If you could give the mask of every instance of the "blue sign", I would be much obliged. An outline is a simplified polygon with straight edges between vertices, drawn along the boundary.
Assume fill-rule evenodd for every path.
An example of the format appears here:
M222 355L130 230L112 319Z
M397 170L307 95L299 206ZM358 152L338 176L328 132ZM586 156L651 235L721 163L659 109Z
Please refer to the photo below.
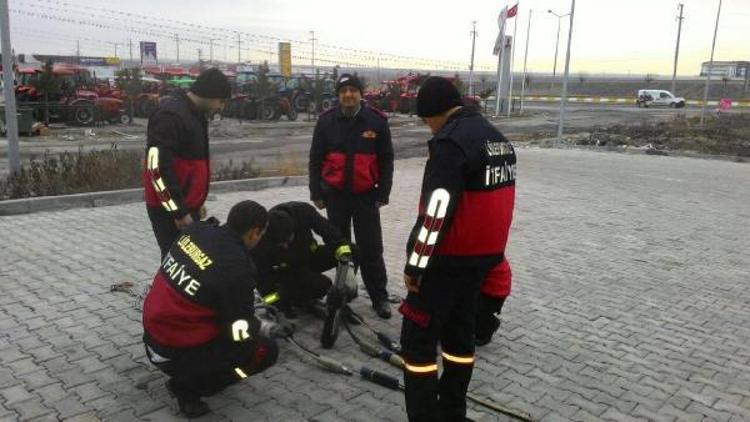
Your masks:
M158 63L157 48L157 42L140 42L141 60L143 62L151 62Z

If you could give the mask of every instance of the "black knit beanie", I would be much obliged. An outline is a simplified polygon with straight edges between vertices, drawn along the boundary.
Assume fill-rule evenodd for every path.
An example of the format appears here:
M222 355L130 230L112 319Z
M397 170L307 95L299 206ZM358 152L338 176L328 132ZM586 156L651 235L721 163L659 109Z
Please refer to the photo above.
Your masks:
M451 81L442 77L433 76L426 79L419 91L417 97L417 115L420 117L433 117L441 114L457 106L463 106L461 95Z
M342 74L338 80L336 84L336 91L339 92L341 88L348 86L352 86L356 88L362 93L364 89L360 80L357 76L350 74Z
M190 89L191 92L200 97L211 99L225 99L231 97L231 86L227 77L218 68L211 68L202 72L195 81Z
M228 215L226 225L238 235L243 236L250 230L254 228L258 228L265 229L268 223L268 211L261 205L251 200L247 200L235 204L231 209Z

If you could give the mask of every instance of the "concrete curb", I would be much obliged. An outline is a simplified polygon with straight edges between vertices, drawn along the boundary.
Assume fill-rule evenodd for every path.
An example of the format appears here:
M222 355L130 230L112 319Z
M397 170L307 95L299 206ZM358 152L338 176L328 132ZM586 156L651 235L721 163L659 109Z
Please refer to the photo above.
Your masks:
M66 210L64 209L99 207L139 202L143 202L143 188L97 192L68 195L29 198L0 201L0 216L26 214L47 211ZM291 177L269 177L218 182L211 183L211 194L241 191L253 191L271 188L306 185L308 181L307 176L293 176Z

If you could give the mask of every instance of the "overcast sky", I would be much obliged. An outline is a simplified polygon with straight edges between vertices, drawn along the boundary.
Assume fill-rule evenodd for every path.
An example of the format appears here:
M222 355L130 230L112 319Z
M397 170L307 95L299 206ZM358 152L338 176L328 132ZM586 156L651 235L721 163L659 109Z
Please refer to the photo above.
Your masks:
M235 31L295 40L308 40L312 29L319 40L318 57L326 60L361 61L370 54L334 49L326 46L337 46L447 62L466 67L470 56L472 21L476 20L478 32L476 62L479 69L494 69L496 60L491 52L497 33L497 14L504 5L516 3L496 0L443 1L413 0L380 0L359 2L331 0L302 1L282 0L135 0L119 2L97 0L10 0L13 43L17 52L75 54L76 39L81 39L81 53L87 55L113 55L115 43L146 40L158 42L160 57L176 57L176 42L162 35L143 34L144 30L156 31L160 34L180 32L180 38L206 40L214 35L164 21L168 19L224 28L225 32L215 32L215 58L237 60ZM575 73L671 73L677 28L677 0L578 0L574 25L571 70ZM547 13L549 8L562 15L570 11L570 0L521 0L515 68L521 70L529 12L533 8L529 67L534 72L552 72L558 19ZM678 73L692 76L698 74L700 62L709 58L718 0L682 0L686 7ZM724 0L715 60L750 60L750 0ZM276 39L248 38L243 45L242 58L275 60ZM137 21L125 16L103 19L85 15L85 11L95 14L101 9L125 11L147 15L149 19ZM113 28L101 28L46 19L28 13L44 13L58 17L79 18L104 23ZM180 48L183 59L196 59L199 46L208 57L208 46L183 41ZM293 43L294 64L309 61L310 44ZM566 18L562 26L558 72L562 70L568 26ZM382 65L407 66L405 59L384 59ZM128 46L124 44L117 47L121 58L129 55ZM135 28L134 33L123 30L125 26Z

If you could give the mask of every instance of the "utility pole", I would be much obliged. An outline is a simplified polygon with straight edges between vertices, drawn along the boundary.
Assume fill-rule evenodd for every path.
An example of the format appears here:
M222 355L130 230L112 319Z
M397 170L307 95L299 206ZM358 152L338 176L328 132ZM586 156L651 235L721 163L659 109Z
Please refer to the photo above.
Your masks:
M238 49L238 64L240 64L242 63L241 58L241 46L242 42L241 39L241 35L238 31L237 35Z
M180 62L180 41L179 34L175 34L176 46L176 59L178 65Z
M477 21L472 21L473 28L471 34L472 38L471 60L469 70L470 70L469 77L469 88L468 95L473 97L474 93L473 88L474 70L475 48L475 44L477 33L476 29L476 25Z
M316 73L315 66L315 43L317 40L315 37L315 31L310 31L311 37L310 42L311 40L312 49L311 62L313 75L317 74Z
M76 53L78 60L79 65L80 63L80 42L81 41L77 40L76 45Z
M201 60L202 62L202 50L199 48L197 48L198 60L200 66Z
M378 53L377 62L377 79L378 79L377 83L379 84L382 82L381 75L381 55L382 54Z
M129 39L129 52L131 65L134 60L133 51L133 44L132 39Z
M524 103L526 86L527 72L528 53L529 49L530 39L530 29L531 27L533 10L530 8L529 14L529 18L527 27L527 31L526 44L524 58L524 64L523 77L521 91L520 110L520 114L523 114L524 108Z
M709 94L710 83L713 71L714 55L720 17L722 4L722 0L719 0L714 35L712 45L711 55L707 73L706 80L703 103L700 122L702 127L704 124L706 111Z
M682 23L684 19L683 12L684 8L684 4L680 2L679 6L678 27L677 41L676 44L674 64L673 75L671 87L671 92L676 95L676 80L678 61L680 44Z
M216 39L212 38L213 39L209 39L210 47L210 53L209 51L210 59L209 58L210 62L212 65L214 61L214 41L218 40L220 39Z
M3 72L3 93L5 100L5 110L6 134L8 145L8 157L10 174L16 174L21 170L20 161L18 124L16 106L13 65L14 60L12 50L10 38L9 17L8 0L0 0L0 35L2 39L1 47L2 53L2 63L3 67L6 71Z
M567 89L569 74L573 29L575 6L576 0L572 0L571 6L568 41L567 48L565 70L561 97L560 110L557 139L560 143L562 140L565 116L567 98Z

